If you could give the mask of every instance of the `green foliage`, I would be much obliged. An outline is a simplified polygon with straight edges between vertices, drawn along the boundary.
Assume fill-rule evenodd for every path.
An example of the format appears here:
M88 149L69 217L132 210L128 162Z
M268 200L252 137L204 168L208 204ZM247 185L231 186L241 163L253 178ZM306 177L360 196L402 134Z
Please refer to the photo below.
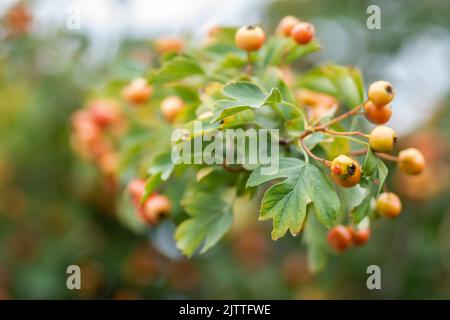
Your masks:
M340 205L338 197L332 185L322 172L313 165L298 159L288 158L280 159L279 169L276 173L265 175L261 172L262 168L253 171L248 180L247 185L251 187L256 186L275 179L286 178L283 182L274 185L267 190L262 201L260 212L260 220L273 219L273 224L272 239L276 240L284 235L289 230L294 237L301 231L306 214L306 208L308 203L312 202L318 220L327 227L331 227L336 221L338 214Z

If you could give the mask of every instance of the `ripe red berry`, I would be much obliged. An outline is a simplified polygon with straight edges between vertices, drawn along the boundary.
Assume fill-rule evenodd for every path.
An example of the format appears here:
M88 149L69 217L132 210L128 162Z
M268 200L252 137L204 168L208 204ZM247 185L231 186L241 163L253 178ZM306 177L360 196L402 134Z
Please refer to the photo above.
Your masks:
M172 207L169 198L163 195L159 194L153 194L147 199L139 211L140 217L146 222L151 225L154 225L158 223L163 219L169 216Z
M291 37L299 44L306 44L308 43L314 38L315 34L315 29L313 25L309 23L304 22L300 22L292 28L291 33Z
M123 88L122 93L123 98L130 103L137 105L142 104L148 101L152 94L152 87L148 84L146 79L142 78L135 78L130 84Z
M300 23L300 20L293 16L284 16L280 21L277 27L277 34L287 37L291 35L291 32L294 27L295 26Z
M371 131L369 139L369 144L371 148L375 151L382 152L387 152L392 151L397 141L397 136L394 130L388 127L384 126L377 126Z
M395 96L395 92L393 86L389 82L385 81L376 81L370 85L368 92L368 96L369 100L373 102L376 105L380 106L385 105L391 102Z
M367 243L369 239L371 234L371 229L367 228L358 229L352 226L349 226L348 228L351 234L353 244L357 246L361 246Z
M338 252L342 252L346 250L351 246L352 242L352 236L350 232L346 227L342 225L339 225L334 227L328 231L327 239L328 243L334 250Z
M361 176L361 169L359 163L355 160L349 157L344 155L340 155L333 160L331 164L331 176L334 182L339 185L347 188L352 187L359 183Z
M238 29L235 36L235 40L236 46L243 50L250 52L255 51L261 48L265 40L265 34L261 27L256 26L248 25L250 26L245 26Z
M369 100L364 105L365 112L365 116L371 123L379 125L388 122L392 114L392 110L389 104L385 105L378 106L373 103L373 102Z
M402 206L401 202L399 198L396 194L389 192L385 192L381 194L380 194L376 202L376 208L378 213L382 216L383 216L393 219L391 218L396 218L401 212Z
M409 175L415 175L420 174L424 170L425 166L425 159L422 153L418 150L414 148L409 148L399 152L399 157L398 165L399 169Z

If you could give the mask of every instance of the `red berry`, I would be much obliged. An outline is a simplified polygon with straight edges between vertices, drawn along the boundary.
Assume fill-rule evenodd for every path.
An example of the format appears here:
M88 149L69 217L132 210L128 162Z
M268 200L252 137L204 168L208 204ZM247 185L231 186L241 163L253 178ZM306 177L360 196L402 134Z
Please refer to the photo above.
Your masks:
M357 246L361 246L367 243L369 239L371 234L371 230L368 228L357 229L354 227L350 226L348 228L351 234L352 238L352 242Z
M292 28L291 33L291 37L299 44L306 44L308 43L314 38L315 34L315 29L313 25L309 23L303 22L301 22Z
M378 106L369 100L364 105L365 112L365 116L371 123L379 125L388 122L391 117L392 113L392 110L389 104L385 105Z
M277 34L284 36L290 36L292 30L296 25L300 23L300 20L293 16L284 16L280 21L277 28Z
M141 218L146 222L151 225L155 225L161 220L169 215L172 207L171 203L169 198L163 195L157 194L152 194L146 201L139 211Z
M338 252L342 252L346 250L351 246L352 242L352 236L350 232L346 227L342 225L338 225L329 230L327 237L328 244L336 251Z

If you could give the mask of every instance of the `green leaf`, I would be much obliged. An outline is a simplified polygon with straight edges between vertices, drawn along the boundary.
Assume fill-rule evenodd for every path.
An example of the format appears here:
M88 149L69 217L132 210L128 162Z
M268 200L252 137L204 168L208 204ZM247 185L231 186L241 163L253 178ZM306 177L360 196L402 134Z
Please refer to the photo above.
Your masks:
M286 59L286 63L290 63L309 54L319 50L321 48L320 44L316 41L313 41L305 45L301 45L295 44L292 50L287 54Z
M354 224L356 225L360 223L368 214L370 210L372 198L372 196L370 193L362 200L363 201L351 210L350 215Z
M360 71L353 67L349 67L334 65L326 65L312 70L303 76L300 80L299 85L309 89L330 94L336 97L347 106L351 108L361 104L364 100L364 93L362 77Z
M376 175L378 177L379 189L378 187L377 195L380 193L386 179L388 173L388 169L382 160L375 155L371 149L368 149L364 163L363 168L363 177L367 177L372 178Z
M256 109L266 104L274 104L282 101L280 92L277 88L273 88L267 95L259 86L249 82L235 82L225 86L223 90L224 95L230 99L218 100L214 106L214 115L213 122L242 111L250 109Z
M200 182L186 193L182 201L182 205L188 214L190 218L182 222L177 228L175 232L176 245L186 256L190 257L200 248L200 253L204 253L219 241L231 226L232 220L232 192L228 189L222 186L212 186Z
M312 210L311 205L308 208L308 215L305 228L305 235L304 240L307 246L308 269L312 272L315 273L322 271L326 265L327 259L327 250L326 237L327 229L322 226L311 212Z
M261 70L265 70L269 65L276 65L280 64L283 55L286 51L287 48L291 43L290 39L285 37L272 37L264 47L263 57L261 63Z
M312 202L318 220L327 227L334 225L338 216L340 208L340 202L335 190L330 182L318 168L299 159L291 158L281 158L279 164L279 169L273 173L267 172L267 168L261 167L253 171L248 180L246 185L252 187L275 179L286 178L281 182L274 185L265 192L260 209L260 220L264 220L273 219L273 225L272 238L275 240L285 235L288 230L294 235L298 234L302 228L306 213L306 207L308 203Z
M204 74L204 70L202 68L195 59L185 56L178 56L164 63L162 67L155 73L151 75L149 81L155 84L163 84L169 82L182 80L188 77L196 75L200 75Z
M169 178L172 173L174 168L174 164L171 157L171 151L160 154L161 155L156 156L152 165L148 170L148 173L152 175L160 174L161 175L161 179L165 181Z
M379 159L378 158L377 165L377 169L379 182L379 186L377 194L377 196L379 195L385 182L388 173L388 169L384 163Z
M140 203L143 204L154 191L157 188L161 185L162 181L161 177L161 173L156 173L158 174L153 175L148 178L146 182L144 195L142 197Z

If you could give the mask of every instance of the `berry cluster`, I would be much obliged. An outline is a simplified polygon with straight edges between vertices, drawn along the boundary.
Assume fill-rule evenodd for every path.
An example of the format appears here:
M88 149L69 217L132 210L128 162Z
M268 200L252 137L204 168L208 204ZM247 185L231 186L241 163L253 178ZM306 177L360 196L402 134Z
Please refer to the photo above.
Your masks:
M97 164L102 173L107 176L114 176L118 163L118 157L114 141L125 132L126 124L122 112L119 106L114 100L101 99L93 101L85 108L74 113L72 117L72 130L71 143L73 148L84 158Z
M421 152L413 148L401 150L397 156L390 154L396 147L397 133L386 125L392 115L392 102L395 97L394 85L386 81L376 81L369 86L365 100L361 74L356 68L337 66L321 66L303 75L296 74L290 63L308 52L320 49L313 25L288 15L279 22L274 40L266 41L266 35L262 27L249 25L237 29L216 27L210 30L206 52L191 51L179 38L167 38L156 41L155 48L162 56L160 69L152 72L148 78L136 78L122 88L122 98L130 107L130 117L136 112L156 110L164 120L157 124L164 127L188 129L183 142L206 133L190 131L194 121L203 121L209 130L225 130L229 128L249 128L269 126L280 129L280 140L283 175L261 178L257 169L239 164L206 164L178 167L167 160L170 150L154 151L162 156L146 171L152 174L147 182L141 179L141 170L134 170L135 178L128 184L127 191L136 212L142 222L154 226L167 217L176 215L170 199L159 193L166 183L171 183L188 170L196 173L197 182L190 187L197 192L185 192L181 200L181 207L187 215L186 220L179 222L174 236L178 248L189 256L198 251L203 244L208 249L223 236L231 224L231 214L222 207L232 207L236 197L228 197L226 190L244 194L255 195L240 186L257 187L272 180L281 181L273 187L265 190L260 209L260 220L274 219L272 237L275 241L289 231L296 236L307 224L306 216L312 215L328 229L327 241L335 251L342 252L353 246L361 246L367 243L371 235L370 220L376 217L395 218L400 215L402 205L398 195L388 191L385 183L387 168L382 160L397 162L398 170L412 176L420 174L425 169L425 161ZM74 138L77 148L94 159L101 159L105 153L105 129L111 130L121 118L118 107L90 107L74 115ZM253 261L262 261L268 250L265 245L260 244L259 236L246 236L233 247L238 255ZM344 216L340 215L343 199L336 188L352 188L359 185L364 192L354 189L363 200ZM345 120L362 115L375 126L369 133L345 130ZM325 89L316 83L328 82L334 87L336 77L347 77L331 90ZM352 150L353 143L364 145L364 149ZM358 90L356 98L344 91ZM246 56L233 48L233 44L246 52ZM256 248L256 254L249 258L247 252ZM348 111L340 112L341 105L349 107ZM306 84L308 76L317 80ZM121 181L129 181L129 171ZM326 158L319 157L318 148ZM348 82L352 84L348 87L340 84ZM320 242L326 236L320 233ZM332 151L325 149L332 144Z

